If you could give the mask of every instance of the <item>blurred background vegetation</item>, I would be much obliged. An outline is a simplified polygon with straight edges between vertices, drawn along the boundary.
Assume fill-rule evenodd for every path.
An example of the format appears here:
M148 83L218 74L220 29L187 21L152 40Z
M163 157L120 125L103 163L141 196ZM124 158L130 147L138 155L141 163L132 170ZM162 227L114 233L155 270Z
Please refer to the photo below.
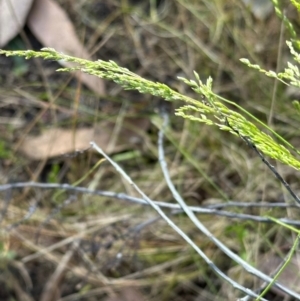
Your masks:
M93 169L101 157L88 149L90 137L98 142L126 171L151 199L174 203L158 164L157 139L159 112L162 108L171 114L170 126L166 136L165 150L172 180L187 203L194 206L206 206L230 201L260 203L289 201L289 197L275 178L265 167L258 156L240 139L217 129L175 117L174 110L182 103L166 103L159 99L131 91L124 91L113 82L104 82L105 87L97 93L74 75L54 72L60 66L57 62L26 60L15 57L0 56L0 184L31 181L74 184L94 189L124 192L132 196L137 196L130 185L124 181L106 161ZM0 288L0 300L40 300L44 301L95 300L234 300L240 293L216 277L210 269L151 208L116 199L56 190L46 190L27 188L1 193ZM268 2L258 1L255 5L238 0L143 0L137 1L117 0L56 1L67 15L84 48L95 59L112 60L145 78L164 83L183 94L198 97L176 77L194 78L193 70L197 71L203 81L210 75L214 80L214 92L237 103L249 111L299 148L299 119L292 105L292 100L300 98L299 92L274 81L240 63L239 58L246 58L268 70L280 71L291 58L285 42L290 36ZM275 269L293 243L293 235L278 226L209 215L198 215L200 219L212 233L245 260L266 273ZM239 283L252 289L259 288L261 283L227 258L216 246L197 230L185 215L170 213L171 217L220 268ZM28 23L20 34L7 44L4 49L39 49L46 45L32 30L32 26ZM276 208L234 208L234 212L299 219L298 211ZM299 192L298 172L289 167L276 164L276 168L289 183L295 192ZM280 4L297 31L299 28L299 16L293 6L287 1ZM290 269L281 281L299 288L299 277ZM57 36L55 47L63 45L62 35L48 26L44 36ZM52 142L58 153L51 153L47 139L55 128L59 134ZM284 296L272 290L267 297L271 300L283 300ZM78 141L83 139L80 152L75 152ZM296 259L292 266L299 271L299 264ZM73 32L63 32L67 39ZM74 53L77 49L65 49Z

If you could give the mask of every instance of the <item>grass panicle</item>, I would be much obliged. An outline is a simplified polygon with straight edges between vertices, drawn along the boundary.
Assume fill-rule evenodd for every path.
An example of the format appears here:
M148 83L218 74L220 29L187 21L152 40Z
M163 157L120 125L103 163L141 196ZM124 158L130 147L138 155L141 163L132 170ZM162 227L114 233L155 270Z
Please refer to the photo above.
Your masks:
M200 79L198 74L194 72L197 81L183 78L178 78L192 88L196 93L201 95L202 100L197 100L179 93L164 84L147 80L112 61L91 61L74 57L58 52L51 48L44 48L40 51L8 51L0 50L0 54L8 56L21 56L27 59L36 58L41 58L47 60L64 61L77 64L72 68L61 68L57 70L67 72L78 70L109 80L113 81L127 90L136 90L144 94L150 94L154 96L160 97L168 101L181 101L187 104L176 110L176 115L188 119L209 125L213 125L249 141L266 156L279 161L292 167L298 170L300 169L300 161L295 157L291 153L286 147L278 143L268 134L262 131L252 122L247 119L241 114L227 107L223 102L219 101L220 97L212 92L212 87L213 81L210 76L204 84ZM300 86L299 75L299 71L297 67L289 63L284 72L277 75L272 71L266 71L257 65L253 65L246 59L240 60L248 66L266 74L267 76L274 77L282 81L289 80L292 85ZM295 51L290 41L288 45L295 60L299 62L300 58L300 54Z

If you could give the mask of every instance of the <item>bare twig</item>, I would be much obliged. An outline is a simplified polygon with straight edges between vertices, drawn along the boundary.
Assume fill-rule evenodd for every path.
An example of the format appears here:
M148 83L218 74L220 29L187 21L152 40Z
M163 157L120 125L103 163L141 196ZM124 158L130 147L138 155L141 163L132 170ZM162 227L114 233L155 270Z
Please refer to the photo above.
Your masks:
M26 215L20 220L10 225L6 228L7 231L11 231L13 229L17 227L22 223L27 220L31 218L30 217L34 214L37 209L37 207L38 203L36 201L34 204L30 205L28 210L27 211Z
M149 198L147 196L132 180L119 165L115 162L99 147L92 141L91 144L95 150L105 157L105 158L121 175L127 182L131 184L134 189L141 195L143 199L147 201L149 204L168 224L171 227L191 246L209 266L216 274L224 280L230 283L233 287L238 289L243 292L254 297L258 297L258 295L251 290L244 287L233 280L220 270L193 241L162 211L162 209ZM262 274L266 277L263 278L269 279L270 278ZM262 299L265 301L267 299Z
M175 188L170 178L169 173L167 168L167 164L164 158L163 138L164 130L168 123L168 115L163 113L164 122L162 128L159 133L158 146L159 156L159 160L165 179L170 190L173 196L180 205L184 211L199 230L204 234L222 251L230 258L237 263L242 266L245 270L263 280L268 283L272 282L273 279L260 271L253 267L232 251L213 235L198 219L194 213L187 205ZM273 285L279 288L279 289L296 298L300 299L300 295L281 284L277 282ZM256 295L256 293L248 289L247 289L250 296ZM230 279L230 283L233 285L234 281Z
M248 220L265 223L274 223L273 221L265 217L258 216L247 214L231 212L222 210L218 210L219 208L234 207L253 208L251 207L282 208L300 208L296 205L283 203L253 203L231 202L225 203L215 204L204 206L189 206L189 209L195 213L200 214L207 214L227 217L228 218L244 220ZM29 188L54 189L58 189L76 192L77 193L85 193L128 201L134 203L144 205L149 205L146 201L140 198L128 196L127 194L100 190L94 190L83 187L70 185L71 184L48 183L26 182L20 182L18 183L12 183L0 185L0 191L11 190L21 188ZM162 208L176 210L176 214L183 211L179 204L170 203L152 200L154 203ZM287 224L296 226L300 226L300 221L293 220L286 218L280 218L278 220ZM50 215L52 216L60 210L54 209ZM64 202L62 205L63 207L69 204ZM26 219L22 219L23 222Z

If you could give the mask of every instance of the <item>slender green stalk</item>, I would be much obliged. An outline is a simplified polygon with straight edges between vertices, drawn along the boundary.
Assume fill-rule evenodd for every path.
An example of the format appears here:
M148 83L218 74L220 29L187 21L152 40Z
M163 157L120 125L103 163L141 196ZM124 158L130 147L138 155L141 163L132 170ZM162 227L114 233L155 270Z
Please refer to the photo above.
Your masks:
M290 251L284 263L280 268L276 274L273 278L273 281L269 283L260 295L255 299L256 301L261 300L266 293L267 293L277 280L280 275L290 262L299 244L300 236L300 231L292 226L290 225L288 225L272 217L268 216L268 218L272 220L274 222L281 225L282 226L291 230L292 231L297 233L298 234Z

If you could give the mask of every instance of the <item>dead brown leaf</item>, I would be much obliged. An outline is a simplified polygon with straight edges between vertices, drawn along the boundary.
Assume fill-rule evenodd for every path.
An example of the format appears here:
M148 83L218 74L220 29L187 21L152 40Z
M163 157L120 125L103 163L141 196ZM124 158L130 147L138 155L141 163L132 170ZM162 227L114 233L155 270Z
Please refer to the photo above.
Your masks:
M0 47L3 47L5 45L20 32L21 28L24 26L26 18L32 5L33 0L0 0Z
M28 21L27 22L28 26L37 39L46 47L50 47L60 52L70 55L86 59L90 59L90 56L86 49L77 36L74 26L63 9L55 2L51 0L36 0L28 17ZM77 72L76 71L75 76L93 91L100 95L105 95L105 88L104 83L100 78L83 73ZM66 67L74 67L73 63L59 62Z
M28 136L20 146L20 150L30 159L37 160L55 157L72 152L85 150L90 146L90 142L94 141L105 151L109 153L123 151L123 150L132 148L134 144L141 143L143 137L131 128L135 128L141 131L145 131L149 125L149 121L145 119L133 118L129 118L124 120L119 136L114 147L109 147L111 141L114 128L114 124L105 121L98 124L93 128L86 128L76 129L75 132L71 129L64 129L58 128L46 130L40 136Z

